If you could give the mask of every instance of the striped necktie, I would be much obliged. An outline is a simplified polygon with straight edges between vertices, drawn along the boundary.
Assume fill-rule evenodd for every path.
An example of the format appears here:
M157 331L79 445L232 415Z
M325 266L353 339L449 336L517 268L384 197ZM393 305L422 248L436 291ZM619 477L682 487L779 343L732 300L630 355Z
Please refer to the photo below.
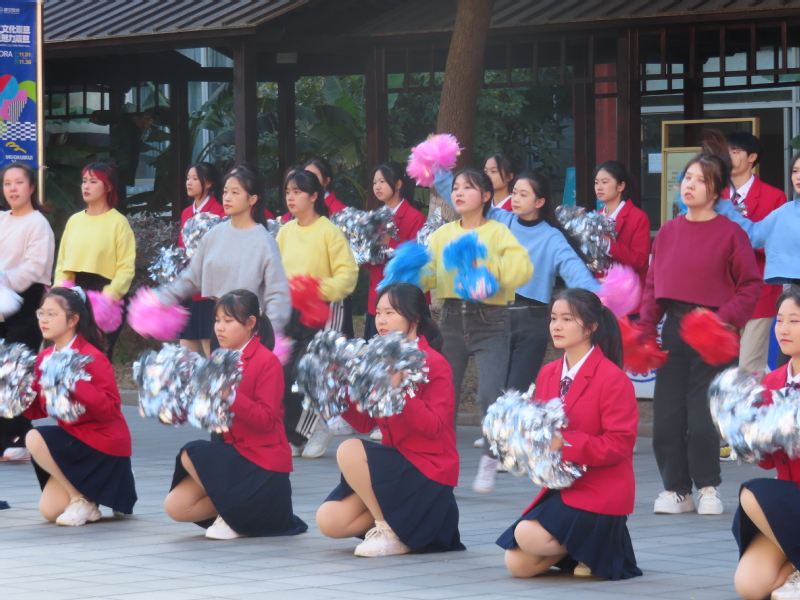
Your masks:
M573 380L569 377L564 377L560 382L560 400L564 401Z

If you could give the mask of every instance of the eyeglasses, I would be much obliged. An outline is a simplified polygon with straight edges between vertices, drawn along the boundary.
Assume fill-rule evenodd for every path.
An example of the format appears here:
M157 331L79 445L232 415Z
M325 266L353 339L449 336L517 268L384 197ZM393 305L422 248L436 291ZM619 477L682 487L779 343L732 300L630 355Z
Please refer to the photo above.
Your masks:
M56 317L60 316L65 313L45 312L41 309L37 309L35 313L37 318L41 321L48 322L52 321Z

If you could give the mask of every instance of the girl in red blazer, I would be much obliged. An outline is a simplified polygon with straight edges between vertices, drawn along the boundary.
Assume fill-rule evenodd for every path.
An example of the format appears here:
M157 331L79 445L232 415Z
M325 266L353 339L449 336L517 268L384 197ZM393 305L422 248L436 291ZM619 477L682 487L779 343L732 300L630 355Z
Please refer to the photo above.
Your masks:
M499 152L495 152L486 156L484 164L484 173L488 175L492 182L494 190L492 204L496 208L512 212L511 198L516 177L519 172L512 158L506 154Z
M412 203L414 198L415 184L406 174L403 166L395 162L383 163L375 168L372 174L373 191L377 199L394 211L394 218L398 233L399 240L389 239L389 247L393 249L398 247L403 242L416 240L417 232L422 228L426 221L426 217ZM370 279L368 302L368 313L366 317L364 333L364 339L368 341L378 333L375 323L377 296L377 287L384 275L384 264L374 265L368 264Z
M91 308L82 289L53 288L45 297L37 315L44 340L55 342L53 346L38 355L35 370L37 382L42 376L41 363L56 352L70 350L93 358L84 368L91 380L78 382L70 393L72 399L85 407L85 413L73 422L57 421L57 426L42 426L32 430L26 435L26 445L32 456L34 468L42 490L39 508L45 519L63 526L78 526L101 519L100 504L111 507L115 514L131 514L137 498L131 464L131 436L121 409L121 402L113 369L104 352L104 338L95 323ZM37 383L34 387L38 393L35 402L24 414L29 419L46 418L45 399Z
M185 247L182 234L183 228L187 221L200 213L207 212L223 218L225 214L223 207L216 199L220 194L220 175L217 169L211 164L207 162L199 162L189 167L186 173L186 182L187 194L193 202L184 209L181 215L179 239L178 243L180 247ZM185 347L194 352L200 352L201 345L206 356L210 355L210 338L213 327L213 319L214 299L203 298L200 294L195 294L192 298L184 301L183 305L190 310L190 319L180 337L180 345Z
M453 491L458 482L459 462L454 429L454 392L450 367L445 359L435 348L441 348L442 338L434 322L426 315L425 296L417 286L403 283L390 285L381 290L377 305L376 324L381 336L395 330L407 333L410 340L418 340L419 348L426 352L429 382L421 385L414 396L408 395L402 413L388 418L373 418L351 406L343 416L357 431L365 433L379 426L383 433L382 444L354 438L344 441L338 448L337 461L342 473L341 481L317 512L317 524L322 534L332 538L365 537L355 551L355 556L370 557L396 555L411 552L436 552L465 549L461 543L458 528L459 513Z
M740 550L740 558L734 581L737 592L746 600L760 600L770 595L775 600L795 600L800 598L800 458L790 459L782 449L766 457L758 465L766 470L777 469L777 479L758 478L744 483L740 491L740 503L734 519L733 533ZM775 332L782 351L790 357L790 362L766 375L762 383L768 390L790 388L800 392L800 286L793 285L778 298L778 311Z
M283 425L283 373L281 363L271 350L274 345L274 334L268 318L260 313L258 298L252 292L240 289L224 295L215 306L215 332L221 348L241 350L242 380L237 389L225 393L233 419L230 430L224 434L224 441L193 441L184 446L177 457L171 489L164 503L167 514L178 522L192 522L206 528L206 538L227 540L245 536L269 536L294 535L307 531L307 525L293 514L289 473L293 470L291 453Z
M517 522L499 537L497 544L506 549L505 564L514 577L532 577L553 567L572 568L577 576L593 575L614 580L630 578L640 574L625 521L634 508L635 484L632 458L638 424L638 409L632 383L622 369L622 351L619 327L613 315L592 292L571 287L560 294L552 304L550 331L555 347L564 350L564 357L543 367L537 379L534 401L547 401L558 396L562 399L568 422L566 429L554 439L550 449L562 452L563 460L587 466L587 471L569 487L562 490L543 489Z

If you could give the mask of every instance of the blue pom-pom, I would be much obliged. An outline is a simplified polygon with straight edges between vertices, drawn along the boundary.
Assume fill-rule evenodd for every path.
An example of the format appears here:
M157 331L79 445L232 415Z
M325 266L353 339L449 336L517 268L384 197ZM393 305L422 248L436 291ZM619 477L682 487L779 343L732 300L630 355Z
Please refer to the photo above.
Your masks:
M444 265L446 270L458 270L466 268L472 268L478 259L485 259L487 256L487 249L485 245L479 241L478 235L475 231L450 242L443 250L443 257Z
M485 266L476 266L477 260L487 258L487 247L479 241L477 233L472 232L453 241L446 246L443 251L443 259L445 268L449 271L456 270L454 281L455 292L464 300L480 302L496 294L500 288L497 280Z
M499 290L499 286L497 280L491 272L484 266L462 270L459 270L454 280L454 288L457 294L464 300L480 302L495 295Z
M431 261L431 256L427 248L412 241L408 241L398 246L394 251L384 270L384 277L377 287L378 291L390 284L397 283L411 283L421 288L421 278L424 268Z

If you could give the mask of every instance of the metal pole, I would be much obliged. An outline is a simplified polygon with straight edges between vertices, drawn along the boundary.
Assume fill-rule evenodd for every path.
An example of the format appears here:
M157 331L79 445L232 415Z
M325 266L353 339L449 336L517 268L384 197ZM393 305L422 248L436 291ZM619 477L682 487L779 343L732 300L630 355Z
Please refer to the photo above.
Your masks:
M45 203L44 170L46 169L45 162L45 150L44 94L44 78L43 69L44 65L43 46L43 4L44 0L37 0L36 46L37 60L37 148L39 168L38 171L38 186L39 198L41 203Z

